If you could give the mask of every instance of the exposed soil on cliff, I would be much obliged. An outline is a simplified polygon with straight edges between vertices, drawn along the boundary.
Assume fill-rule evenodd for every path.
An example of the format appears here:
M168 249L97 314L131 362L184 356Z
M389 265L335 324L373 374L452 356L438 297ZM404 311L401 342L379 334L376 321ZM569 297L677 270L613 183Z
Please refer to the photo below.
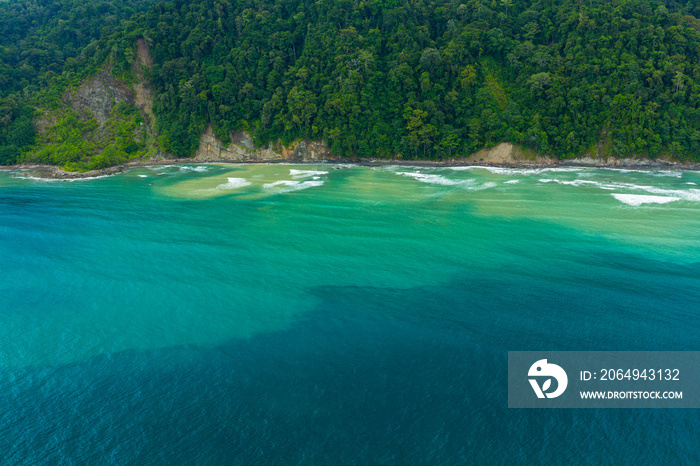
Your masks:
M155 122L155 116L152 111L152 103L151 86L149 81L145 75L145 70L150 70L153 66L153 60L150 55L148 46L146 42L142 37L137 40L137 60L134 64L134 73L138 79L136 81L133 86L135 95L135 100L136 106L140 108L147 116L149 121L149 126L152 127L152 122Z

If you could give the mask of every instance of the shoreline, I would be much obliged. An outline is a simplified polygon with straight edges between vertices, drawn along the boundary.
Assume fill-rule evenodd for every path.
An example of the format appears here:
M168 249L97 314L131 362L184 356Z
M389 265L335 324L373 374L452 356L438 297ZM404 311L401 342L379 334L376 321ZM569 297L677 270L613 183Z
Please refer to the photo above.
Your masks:
M632 159L582 159L560 160L556 159L516 160L501 162L474 160L470 158L443 160L368 159L287 160L281 159L266 159L252 160L228 159L203 161L194 159L170 159L138 160L115 166L86 172L72 172L66 171L57 166L44 164L20 164L0 166L0 171L36 171L39 178L58 180L73 180L116 175L137 167L173 165L212 164L218 163L235 165L252 164L279 164L312 165L326 164L351 165L373 167L399 165L429 168L434 167L489 167L523 169L572 168L646 170L700 171L700 162L678 162L666 160Z

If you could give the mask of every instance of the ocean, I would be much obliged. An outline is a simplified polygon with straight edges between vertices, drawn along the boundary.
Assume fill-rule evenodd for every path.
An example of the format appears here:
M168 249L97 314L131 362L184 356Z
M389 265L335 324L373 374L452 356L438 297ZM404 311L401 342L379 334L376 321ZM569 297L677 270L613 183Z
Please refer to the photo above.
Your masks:
M364 465L559 464L700 464L700 421L695 410L626 409L520 410L507 408L507 351L536 350L700 350L700 174L694 172L586 169L425 168L406 166L192 164L135 168L117 176L75 181L48 181L34 178L31 172L0 172L0 464Z

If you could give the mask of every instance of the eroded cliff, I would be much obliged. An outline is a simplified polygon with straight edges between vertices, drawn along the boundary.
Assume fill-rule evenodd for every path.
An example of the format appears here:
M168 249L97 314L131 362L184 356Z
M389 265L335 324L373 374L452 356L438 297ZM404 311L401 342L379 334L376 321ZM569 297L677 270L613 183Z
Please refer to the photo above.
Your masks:
M214 134L210 125L200 138L200 144L195 155L195 160L201 162L226 161L281 161L314 162L340 160L339 156L332 154L327 145L322 141L310 141L304 140L296 141L288 146L280 144L271 144L266 147L256 147L249 134L243 130L231 134L231 143L227 145L223 144Z

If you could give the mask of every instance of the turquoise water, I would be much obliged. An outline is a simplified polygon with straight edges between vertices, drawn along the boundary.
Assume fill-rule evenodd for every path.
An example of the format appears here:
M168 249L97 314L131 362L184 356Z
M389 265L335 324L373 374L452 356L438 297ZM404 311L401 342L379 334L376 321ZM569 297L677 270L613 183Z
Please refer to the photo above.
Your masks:
M700 175L693 172L569 169L555 170L265 165L191 165L134 169L119 176L69 182L35 180L29 172L0 172L0 464L388 464L687 463L700 463L699 421L695 410L507 410L506 372L508 350L700 350Z

